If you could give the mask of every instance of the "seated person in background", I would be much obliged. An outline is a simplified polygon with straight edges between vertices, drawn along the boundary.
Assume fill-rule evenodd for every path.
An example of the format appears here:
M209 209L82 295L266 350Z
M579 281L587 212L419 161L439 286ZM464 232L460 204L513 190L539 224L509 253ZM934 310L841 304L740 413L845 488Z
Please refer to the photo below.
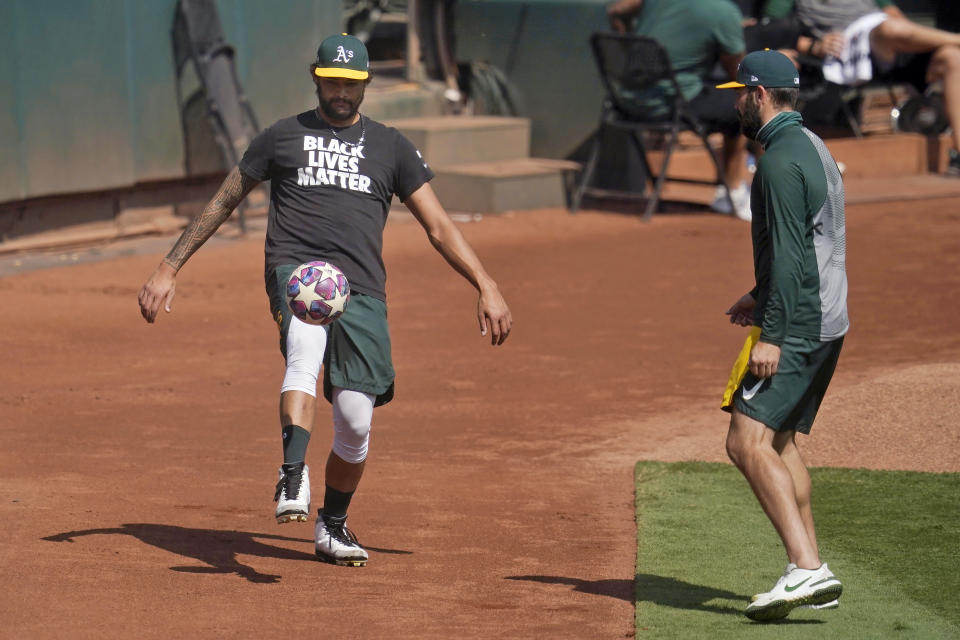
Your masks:
M743 31L747 52L769 49L778 50L793 50L800 32L799 25L792 13L776 19L764 15L766 0L737 0L736 3L740 9L743 16Z
M733 92L714 89L715 82L705 82L719 61L730 79L736 79L737 66L745 53L741 14L737 6L728 0L620 0L607 8L612 29L625 33L635 17L634 32L656 39L666 50L684 97L689 104L690 110L709 132L721 132L723 136L722 163L734 208L733 212L739 219L750 220L750 192L745 180L745 139L741 134ZM730 213L730 203L722 186L717 191L712 208L719 212Z
M793 11L805 35L798 37L796 48L799 53L824 59L824 77L831 82L853 85L869 81L874 73L883 74L896 70L913 74L911 81L921 85L942 81L944 102L952 131L952 148L949 154L948 174L960 177L960 59L960 34L924 26L911 21L889 0L768 0L763 15L772 18L783 18Z

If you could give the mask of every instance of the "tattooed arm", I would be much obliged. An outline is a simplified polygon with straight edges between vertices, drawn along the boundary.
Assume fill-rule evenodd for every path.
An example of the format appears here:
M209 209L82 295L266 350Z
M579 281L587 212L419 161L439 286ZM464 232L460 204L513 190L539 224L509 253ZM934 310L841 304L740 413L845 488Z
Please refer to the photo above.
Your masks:
M216 195L209 202L200 214L189 223L174 246L164 259L164 262L177 272L195 251L208 239L259 182L241 172L236 166L225 179Z
M140 291L138 300L143 317L150 323L154 322L161 306L169 313L174 295L176 274L199 247L203 245L258 183L258 181L246 175L235 167L225 179L217 193L200 213L187 226L173 247Z

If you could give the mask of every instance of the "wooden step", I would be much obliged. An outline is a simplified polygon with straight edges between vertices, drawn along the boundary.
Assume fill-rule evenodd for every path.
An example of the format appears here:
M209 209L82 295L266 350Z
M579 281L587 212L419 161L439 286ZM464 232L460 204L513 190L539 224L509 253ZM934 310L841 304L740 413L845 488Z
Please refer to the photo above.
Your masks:
M936 139L930 140L919 134L900 133L868 136L863 138L829 138L824 141L836 161L844 167L845 178L900 177L910 175L919 175L938 170L935 166L931 166L930 145L936 143ZM703 145L675 150L671 158L667 176L680 178L713 180L716 171ZM662 164L663 153L651 150L649 157L652 169L657 172Z
M894 177L853 177L844 179L845 199L848 204L856 204L897 201L909 201L925 199L948 198L960 196L960 178L938 174L927 173Z
M928 173L927 146L927 137L917 134L903 134L871 135L860 139L852 138L840 138L828 139L824 141L837 163L843 166L845 179L860 178L898 177Z
M390 120L385 123L398 129L417 147L434 170L442 166L475 162L488 162L517 159L529 156L530 144L530 124L529 119L488 116L439 116L408 118Z
M431 184L446 209L451 212L482 213L500 213L515 210L566 207L566 181L569 175L579 170L579 164L570 161L530 158L517 158L503 161L466 163L435 168L436 177Z
M908 202L917 200L960 197L960 179L940 174L925 173L900 176L870 177L844 177L845 204L852 205L886 202ZM715 187L707 185L698 185L668 182L664 188L662 198L664 202L680 203L697 208L708 208L713 200ZM642 210L642 206L637 204L638 210ZM640 201L640 193L635 200Z

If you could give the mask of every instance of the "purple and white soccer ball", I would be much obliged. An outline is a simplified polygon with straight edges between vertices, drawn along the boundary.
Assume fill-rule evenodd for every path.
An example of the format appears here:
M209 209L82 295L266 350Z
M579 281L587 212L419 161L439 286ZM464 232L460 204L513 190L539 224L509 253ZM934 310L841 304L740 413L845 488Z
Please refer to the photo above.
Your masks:
M288 303L295 316L304 322L314 325L327 325L337 319L345 310L350 298L350 288L346 277L339 268L330 263L322 261L311 261L298 266L293 272L287 284L286 294Z

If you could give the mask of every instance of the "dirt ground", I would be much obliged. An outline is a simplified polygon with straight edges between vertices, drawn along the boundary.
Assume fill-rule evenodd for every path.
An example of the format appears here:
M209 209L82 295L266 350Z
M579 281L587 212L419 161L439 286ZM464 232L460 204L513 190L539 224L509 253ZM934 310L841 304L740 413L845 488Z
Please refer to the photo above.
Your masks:
M632 469L638 459L724 461L725 418L718 399L745 332L728 324L723 311L753 284L748 225L712 214L674 214L655 217L652 223L613 213L543 210L493 217L460 225L509 300L515 319L514 333L503 347L493 348L477 333L474 291L431 249L418 225L401 216L387 226L385 242L398 398L375 414L368 470L351 509L350 523L372 554L368 567L352 570L319 563L312 556L312 524L275 525L272 498L281 451L275 405L283 366L262 285L262 236L212 243L196 254L180 275L173 313L149 327L138 315L136 292L174 239L144 253L0 277L0 638L274 637L278 632L335 638L632 638L635 552ZM811 465L960 472L960 199L848 207L848 267L853 328L813 434L802 445ZM330 433L324 409L308 452L318 500Z

